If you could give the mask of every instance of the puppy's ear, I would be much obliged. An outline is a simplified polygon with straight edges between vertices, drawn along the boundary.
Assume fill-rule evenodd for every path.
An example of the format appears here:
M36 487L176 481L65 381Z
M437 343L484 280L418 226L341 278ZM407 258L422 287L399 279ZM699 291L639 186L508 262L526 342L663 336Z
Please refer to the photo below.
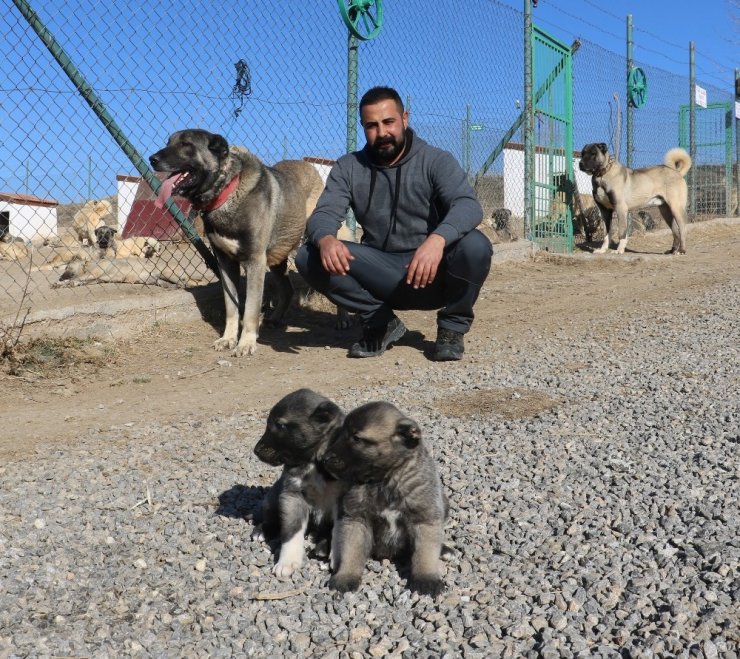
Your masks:
M341 417L342 411L334 402L326 400L319 404L310 416L311 420L323 425L323 424L327 424Z
M599 143L598 146L599 150L603 153L606 154L608 150L607 144L605 143Z
M421 439L421 430L416 422L409 418L403 418L397 422L396 431L397 435L401 437L403 444L408 448L413 448L417 447Z
M220 158L224 158L228 155L229 149L226 139L222 136L214 133L210 138L208 146L209 150L215 154Z

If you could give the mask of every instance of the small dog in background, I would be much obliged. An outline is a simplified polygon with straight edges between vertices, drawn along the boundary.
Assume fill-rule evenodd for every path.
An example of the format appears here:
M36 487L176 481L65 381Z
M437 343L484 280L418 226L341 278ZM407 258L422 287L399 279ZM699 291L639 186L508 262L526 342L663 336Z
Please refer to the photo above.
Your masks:
M100 257L127 258L132 257L147 258L151 258L161 253L161 243L157 240L151 237L139 236L127 238L119 240L116 239L117 229L105 225L95 228L95 243L100 250Z
M617 213L619 242L616 250L617 254L623 254L627 245L628 211L649 206L658 206L661 214L673 233L673 244L669 254L682 254L686 252L687 215L686 210L688 188L684 177L691 167L691 158L683 148L673 148L666 153L663 165L634 170L623 166L609 154L606 143L593 143L583 146L579 168L592 176L593 197L600 210L605 229L603 245L595 251L602 254L608 250L613 212Z
M331 588L344 592L358 589L367 559L372 556L378 559L411 556L411 574L408 584L411 590L436 597L443 589L440 561L443 545L443 527L448 515L449 507L436 462L423 442L419 425L388 402L372 402L359 407L348 414L322 458L322 462L328 472L345 483L347 491L340 497L332 534L331 553L332 576L329 584Z
M270 411L264 433L254 448L254 452L259 459L272 466L283 466L282 474L267 492L256 520L261 523L261 535L268 540L280 538L279 558L272 572L279 578L287 578L302 566L304 555L304 538L310 524L317 535L316 555L327 555L335 506L341 490L341 483L329 475L321 466L320 459L331 439L341 426L344 416L340 408L327 398L305 387L293 392L281 399Z
M100 226L104 225L106 220L112 216L112 205L110 201L106 199L100 200L92 200L87 202L74 214L72 228L80 243L92 246L96 244L96 237L95 230Z

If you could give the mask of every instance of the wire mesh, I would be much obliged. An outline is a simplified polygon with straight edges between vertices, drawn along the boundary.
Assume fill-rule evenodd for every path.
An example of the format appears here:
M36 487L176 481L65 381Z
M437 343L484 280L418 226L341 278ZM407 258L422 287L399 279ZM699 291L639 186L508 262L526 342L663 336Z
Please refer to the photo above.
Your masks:
M143 159L163 146L170 132L196 126L222 134L230 143L244 145L268 164L287 158L337 159L346 150L347 30L334 3L238 2L205 3L193 0L154 3L86 0L33 0L32 5L43 25L53 34ZM6 48L0 67L4 132L0 165L0 231L4 236L0 251L0 318L24 297L30 304L57 296L56 284L72 253L81 251L91 263L101 264L96 248L74 226L101 223L117 229L119 238L149 238L156 241L156 253L142 259L144 275L169 273L172 285L197 286L214 281L214 276L171 218L153 212L151 190L11 1L0 18ZM393 85L407 102L412 126L423 139L454 154L475 181L487 223L522 238L524 176L520 130L515 131L492 163L484 165L523 110L523 14L494 0L451 0L445 3L385 2L384 26L376 39L359 44L359 92L375 85ZM624 124L616 134L614 92L625 105L625 58L586 40L574 57L574 148L591 141L613 141L618 133L624 153ZM636 62L646 70L650 87L648 104L635 113L635 166L662 162L663 154L679 140L679 106L688 102L688 79ZM713 101L732 99L730 83L726 92L704 84ZM707 152L695 165L698 169L716 167L715 156ZM701 205L709 214L726 212L718 191L717 203ZM116 258L106 280L115 281ZM84 299L88 289L82 286L73 293Z

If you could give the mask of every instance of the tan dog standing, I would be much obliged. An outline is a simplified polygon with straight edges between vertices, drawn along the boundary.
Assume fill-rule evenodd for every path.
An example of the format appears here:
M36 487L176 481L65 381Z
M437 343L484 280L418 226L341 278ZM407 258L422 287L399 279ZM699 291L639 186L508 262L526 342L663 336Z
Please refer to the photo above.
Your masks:
M170 174L161 187L158 203L162 205L168 196L175 194L189 200L202 214L206 234L217 258L225 300L226 322L223 334L214 344L216 350L232 349L235 356L252 355L256 350L266 268L270 269L277 283L277 301L265 323L280 326L293 292L287 273L288 257L298 245L303 235L307 218L324 187L321 177L311 163L288 159L269 167L243 147L230 146L223 136L199 129L187 129L171 134L166 147L149 157L152 169ZM239 326L239 288L241 263L245 266L247 279L241 330Z
M619 242L616 251L618 255L624 253L627 243L628 211L650 206L658 206L661 214L673 232L673 244L669 254L683 254L686 250L687 217L686 210L688 190L684 177L691 167L691 158L684 149L674 148L666 153L663 165L634 170L623 166L609 154L606 143L594 143L584 146L579 166L581 170L592 175L593 197L600 210L605 227L604 244L595 252L602 253L608 251L613 212L617 213Z

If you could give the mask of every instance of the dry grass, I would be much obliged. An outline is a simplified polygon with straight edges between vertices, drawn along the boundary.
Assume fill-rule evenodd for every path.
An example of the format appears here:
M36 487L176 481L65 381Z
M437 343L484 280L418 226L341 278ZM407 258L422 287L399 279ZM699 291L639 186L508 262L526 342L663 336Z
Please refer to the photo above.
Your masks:
M93 339L82 339L71 337L59 338L44 337L33 339L27 342L17 342L12 349L0 354L0 365L6 374L36 381L65 375L72 371L95 371L115 361L117 350L114 344Z

